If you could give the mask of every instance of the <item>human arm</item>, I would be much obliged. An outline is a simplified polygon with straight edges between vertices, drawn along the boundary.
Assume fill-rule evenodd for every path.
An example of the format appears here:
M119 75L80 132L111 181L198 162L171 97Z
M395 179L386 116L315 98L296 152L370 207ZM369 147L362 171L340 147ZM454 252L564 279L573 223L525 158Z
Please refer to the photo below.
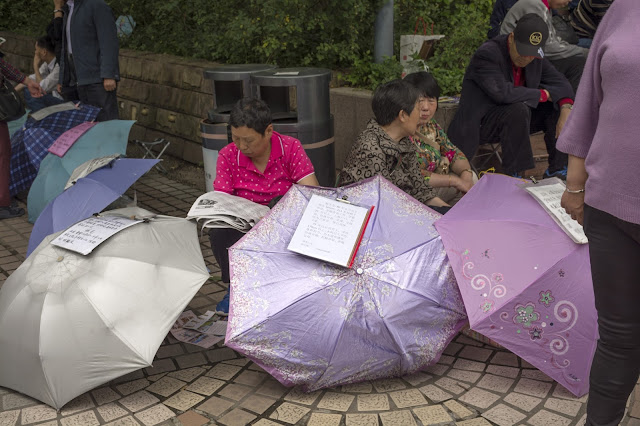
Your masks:
M301 185L312 186L319 186L319 183L315 174L315 173L312 174L307 176L298 181L297 183Z
M42 97L42 89L38 83L31 79L27 77L9 63L0 58L0 73L3 77L15 82L19 83L23 83L28 89L30 93L33 97Z
M310 186L319 186L319 183L315 174L314 168L312 163L301 144L297 139L292 139L290 148L286 154L285 160L287 163L287 170L289 171L291 179L298 184Z
M216 164L216 177L213 183L213 190L219 192L223 192L234 195L234 176L233 169L234 165L233 158L233 154L228 146L220 150ZM206 189L210 191L210 188Z
M507 68L511 73L511 63L505 63L505 58L503 53L499 51L500 46L493 43L489 46L485 45L476 51L472 58L467 72L468 77L496 104L501 105L523 102L528 106L534 108L538 106L541 91L537 88L532 88L524 86L515 87L509 76L504 74Z
M39 83L43 80L42 72L43 72L42 66L44 62L37 53L34 53L33 64L34 75L34 80Z
M116 25L111 8L102 0L96 2L93 17L98 42L100 69L100 77L103 78L105 90L109 91L115 89L115 81L120 78L119 73L118 56L119 50Z
M585 187L588 176L585 165L585 159L571 155L569 155L566 185L567 191L564 192L561 199L561 205L570 216L582 225L583 223Z

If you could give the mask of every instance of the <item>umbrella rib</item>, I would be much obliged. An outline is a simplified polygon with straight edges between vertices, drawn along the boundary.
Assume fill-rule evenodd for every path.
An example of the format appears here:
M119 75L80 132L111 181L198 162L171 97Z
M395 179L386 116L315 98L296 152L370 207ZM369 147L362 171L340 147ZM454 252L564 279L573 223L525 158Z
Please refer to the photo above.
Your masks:
M521 224L527 224L529 225L543 227L543 228L556 231L561 234L565 234L559 226L553 222L554 226L548 226L544 224L532 222L527 220L515 219L477 219L450 219L451 222L464 222L481 223L486 224L486 222L503 222Z

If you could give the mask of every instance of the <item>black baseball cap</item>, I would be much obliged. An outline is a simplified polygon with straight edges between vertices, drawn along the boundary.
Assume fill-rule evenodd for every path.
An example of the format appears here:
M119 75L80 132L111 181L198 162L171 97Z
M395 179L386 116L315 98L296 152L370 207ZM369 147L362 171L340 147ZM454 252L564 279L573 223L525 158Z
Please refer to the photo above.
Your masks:
M524 15L519 19L513 32L517 50L521 56L532 56L538 58L544 58L544 53L543 49L548 39L549 33L548 27L544 19L538 15L533 13L529 13Z

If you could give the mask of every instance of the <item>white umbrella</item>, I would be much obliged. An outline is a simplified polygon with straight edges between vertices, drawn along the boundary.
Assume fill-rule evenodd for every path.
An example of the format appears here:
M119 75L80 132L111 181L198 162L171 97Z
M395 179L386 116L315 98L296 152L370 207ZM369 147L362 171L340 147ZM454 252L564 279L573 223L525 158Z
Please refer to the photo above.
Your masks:
M0 385L33 397L58 409L78 395L131 371L150 366L157 350L176 319L209 276L201 252L195 224L184 219L166 216L156 216L147 223L136 224L116 234L101 244L89 255L85 256L51 245L50 241L59 234L48 235L31 255L7 280L0 291ZM105 214L145 217L154 216L149 211L134 207L111 211Z

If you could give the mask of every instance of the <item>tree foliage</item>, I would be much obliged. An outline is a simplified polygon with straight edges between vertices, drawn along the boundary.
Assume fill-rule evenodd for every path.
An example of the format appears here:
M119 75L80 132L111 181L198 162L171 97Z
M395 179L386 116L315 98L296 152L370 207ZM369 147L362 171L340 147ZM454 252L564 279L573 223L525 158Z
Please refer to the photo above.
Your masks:
M401 69L397 58L387 58L383 64L372 64L375 16L383 0L223 0L106 0L116 15L131 15L137 23L134 33L122 42L122 47L199 58L226 63L273 63L282 67L295 66L321 66L344 72L344 81L354 86L371 87L400 75ZM446 34L445 38L437 43L434 57L427 62L446 94L459 93L464 71L473 52L484 41L493 0L395 0L394 7L396 53L401 34L413 34L416 18L423 17L436 34ZM53 5L37 0L21 0L22 7L16 7L16 2L0 1L0 29L35 36L42 35L50 19Z

